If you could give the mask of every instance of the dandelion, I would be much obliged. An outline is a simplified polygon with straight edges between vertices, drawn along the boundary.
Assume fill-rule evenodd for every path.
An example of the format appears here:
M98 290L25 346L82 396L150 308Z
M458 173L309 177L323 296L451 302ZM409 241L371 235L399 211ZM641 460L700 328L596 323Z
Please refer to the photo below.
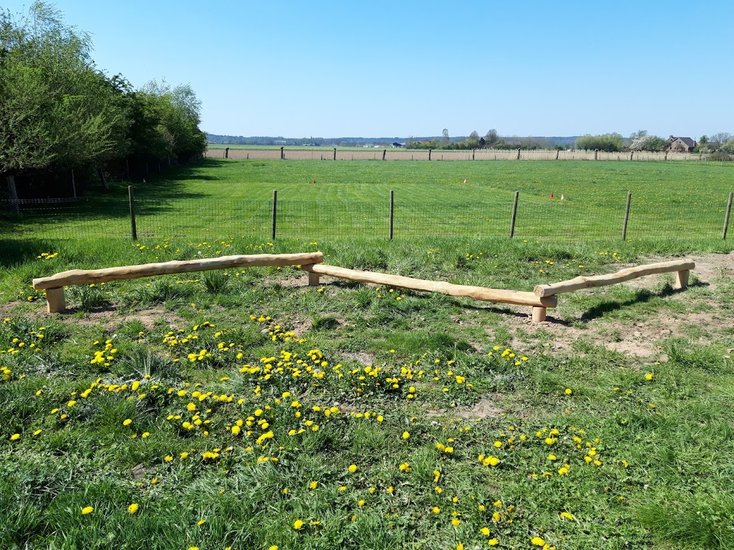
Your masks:
M358 469L357 465L353 464L350 464L347 469L351 473L355 473Z
M536 536L531 539L531 543L533 546L544 547L546 543L544 539L540 537Z
M565 395L569 395L569 396L573 394L573 390L570 388L565 388L564 393Z
M204 518L201 519L197 521L197 526L201 526L206 523L207 520Z
M20 439L21 436L20 433L15 433L11 435L10 438L11 441L15 441L19 439Z
M431 510L433 514L437 515L440 514L441 510L440 507L436 506L433 506Z
M132 419L128 418L124 420L123 419L123 423L122 421L123 426L130 426L132 423Z
M490 529L487 527L483 527L480 529L480 533L483 535L488 537L490 534Z
M309 482L308 488L311 490L313 490L317 488L319 483L318 481L313 481Z
M134 514L138 512L139 508L139 504L134 502L129 505L127 510L129 514Z
M654 374L651 372L647 372L644 376L645 380L648 381L652 381L654 377Z
M399 470L404 473L407 473L411 471L411 467L409 463L405 462L399 465Z
M499 541L497 538L493 538L488 541L488 545L491 546L497 546L499 545Z
M86 506L81 509L81 515L87 515L93 512L94 508L91 506Z
M408 431L404 431L402 434L402 439L404 440L408 440L410 437L410 433Z
M565 511L564 511L560 513L560 518L563 519L570 521L574 521L575 520L575 516L569 512Z
M451 522L452 526L457 527L461 524L461 520L455 517L451 520Z

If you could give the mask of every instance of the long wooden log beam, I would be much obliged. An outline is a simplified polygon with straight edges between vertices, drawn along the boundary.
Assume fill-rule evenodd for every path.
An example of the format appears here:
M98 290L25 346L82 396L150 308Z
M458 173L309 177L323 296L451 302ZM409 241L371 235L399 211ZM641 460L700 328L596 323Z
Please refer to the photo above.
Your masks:
M436 292L453 296L474 298L475 300L531 306L542 308L555 307L558 299L554 296L541 298L530 292L487 288L418 279L409 277L349 269L321 264L313 265L303 265L302 268L310 273L325 275L358 282L376 284L422 291Z
M320 251L313 253L281 254L237 255L203 259L198 260L174 261L108 268L93 270L70 270L47 277L33 279L33 288L38 289L53 289L71 285L106 282L115 280L132 279L157 275L181 273L227 268L265 266L278 266L301 265L319 263L323 261L323 255Z
M573 279L546 285L539 285L534 288L534 294L538 297L543 298L553 296L560 293L571 292L576 290L611 285L648 275L670 272L680 273L676 278L676 287L685 288L688 278L688 271L695 269L695 262L688 260L676 260L672 261L650 264L623 269L615 273L595 276L580 276Z

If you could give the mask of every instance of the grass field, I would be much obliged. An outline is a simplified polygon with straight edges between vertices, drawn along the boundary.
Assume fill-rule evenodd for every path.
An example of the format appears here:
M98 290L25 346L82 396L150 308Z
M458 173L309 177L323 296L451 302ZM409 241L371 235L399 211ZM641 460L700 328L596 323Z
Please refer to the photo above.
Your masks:
M228 161L208 159L198 166L182 168L153 182L135 185L139 235L144 238L189 238L193 240L245 237L269 240L271 232L272 191L278 190L278 237L306 237L313 240L356 237L385 239L388 235L390 190L395 190L395 237L503 237L508 235L514 191L521 191L515 235L519 238L577 240L621 239L627 191L633 193L628 238L633 239L717 240L721 235L727 198L731 190L734 171L730 165L705 163L477 162L388 162ZM74 207L68 206L59 211L50 209L26 210L23 219L7 218L8 238L110 235L126 238L130 235L126 187L121 185L111 193Z
M112 213L124 234L128 230L122 187L92 202L98 218L55 219L54 225L85 238L51 239L43 221L25 215L0 242L0 435L0 548L180 548L221 549L380 548L446 549L503 548L733 548L734 382L734 246L672 217L692 204L705 211L728 191L728 166L623 164L434 164L211 162L136 189L142 200L141 232L149 215L153 234L138 242L106 237L102 217ZM519 238L397 234L392 242L368 235L312 239L309 224L270 243L267 234L224 238L247 225L233 218L237 201L267 203L273 188L319 209L381 202L390 189L421 203L426 214L459 196L458 205L479 203L490 210L520 187L527 203L558 209L589 203L599 209L590 226L600 229L620 211L606 204L630 190L681 225L678 234L599 240L525 237L521 217ZM64 270L243 253L308 251L322 249L329 264L470 284L529 290L535 285L686 253L698 262L687 291L673 292L671 276L653 276L632 283L566 295L544 324L530 325L526 309L328 280L316 289L294 268L258 268L187 274L68 288L69 313L46 316L43 297L31 290L30 279ZM99 223L96 237L78 229L84 223ZM439 227L422 216L414 222L427 231ZM547 198L550 192L567 197L562 205ZM446 215L466 216L458 207Z

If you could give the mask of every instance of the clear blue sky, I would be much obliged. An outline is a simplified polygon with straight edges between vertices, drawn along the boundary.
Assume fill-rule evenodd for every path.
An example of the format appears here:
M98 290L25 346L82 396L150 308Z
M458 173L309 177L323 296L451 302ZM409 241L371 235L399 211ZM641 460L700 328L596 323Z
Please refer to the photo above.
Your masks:
M63 13L65 22L91 34L95 64L109 74L121 73L137 87L153 79L190 84L203 104L201 128L212 133L240 135L281 135L290 137L387 136L434 136L447 127L451 136L496 128L501 135L571 135L618 132L625 136L642 128L666 138L668 134L691 136L734 131L734 55L734 0L683 1L679 0L549 1L408 1L206 0L57 0L51 3ZM0 7L23 12L29 0L0 0Z

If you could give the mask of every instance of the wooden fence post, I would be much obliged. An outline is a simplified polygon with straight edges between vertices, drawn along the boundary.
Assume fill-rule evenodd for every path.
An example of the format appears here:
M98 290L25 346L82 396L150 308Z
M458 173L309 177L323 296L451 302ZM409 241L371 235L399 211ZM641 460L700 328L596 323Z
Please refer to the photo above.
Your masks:
M128 195L129 209L131 224L131 232L132 240L137 240L137 235L136 218L134 204L134 200L133 189L132 185L128 185Z
M722 238L724 241L727 237L727 235L733 200L734 192L729 192L728 200L725 215L724 224L722 232Z
M431 159L432 149L429 148L428 155L428 160L430 161Z
M334 147L333 152L333 160L336 161L337 159L337 149L338 148Z
M71 170L71 182L72 188L73 198L77 198L77 192L75 176L75 172L73 168Z
M516 159L519 160L520 160L521 156L521 149L519 146L517 150L517 155Z
M514 237L516 223L517 211L519 199L519 191L515 191L514 196L511 215L510 238Z
M285 157L284 148L282 145L280 148L280 158L281 160L285 160Z
M390 190L389 214L389 239L393 241L394 233L394 190Z
M559 154L560 150L558 149L557 148L556 153L555 160L559 160Z
M272 224L271 239L274 241L276 238L277 214L277 190L273 190L272 207Z
M631 192L627 192L627 196L625 214L623 226L623 230L622 235L623 241L626 241L628 228L628 224L630 212L631 204L631 196L632 196Z
M386 159L386 149L383 149L382 160L385 161Z

